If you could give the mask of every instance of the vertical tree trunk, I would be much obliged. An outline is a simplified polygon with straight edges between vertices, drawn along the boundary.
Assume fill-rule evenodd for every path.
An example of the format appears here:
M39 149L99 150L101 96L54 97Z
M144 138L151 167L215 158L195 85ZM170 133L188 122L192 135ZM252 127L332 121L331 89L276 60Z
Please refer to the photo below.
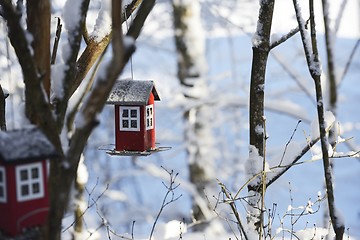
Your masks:
M260 1L260 7L256 33L253 38L253 53L250 88L250 106L249 113L250 135L250 144L258 149L260 156L263 156L264 138L263 126L264 106L264 90L266 69L267 61L270 49L270 38L274 5L274 0L268 1Z
M201 101L208 96L208 92L204 77L206 69L205 50L204 43L205 45L204 35L202 31L200 11L200 2L197 0L192 1L173 1L173 13L175 36L175 43L178 56L177 64L178 66L178 78L184 90L184 95L188 102L196 103L196 106L186 110L183 116L184 120L185 130L184 134L189 162L189 166L190 180L195 186L199 195L205 198L204 189L209 183L209 173L213 170L211 165L215 163L211 152L213 146L211 130L209 118L209 109ZM206 219L206 213L207 209L202 208L194 202L193 205L193 215L196 220L202 220Z
M31 45L34 51L33 60L34 58L35 67L40 75L42 79L43 86L46 92L48 97L50 96L50 74L51 76L50 67L50 0L27 0L27 23L28 29L32 35L33 39Z
M260 3L260 7L256 33L253 37L253 54L251 75L250 90L249 121L250 129L249 128L250 139L249 143L251 147L250 150L250 156L258 154L253 151L258 151L259 158L249 157L249 161L261 161L261 162L257 163L248 162L249 166L256 165L261 165L264 152L265 139L264 132L264 93L266 70L267 62L270 49L270 38L274 5L274 0L267 0L269 1L262 0ZM255 229L260 233L261 223L260 201L263 194L260 194L261 189L254 189L251 182L249 185L249 190L253 196L249 201L249 215L248 220L249 224L254 225ZM251 167L247 170L250 177L254 176L258 172L252 172L255 168Z

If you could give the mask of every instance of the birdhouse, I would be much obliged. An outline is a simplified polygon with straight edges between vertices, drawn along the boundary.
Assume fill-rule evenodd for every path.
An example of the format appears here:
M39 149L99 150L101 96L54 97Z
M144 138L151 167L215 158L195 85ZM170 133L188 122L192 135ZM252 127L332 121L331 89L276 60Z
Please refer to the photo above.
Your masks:
M153 81L120 80L115 85L107 100L107 104L114 104L115 108L115 149L111 153L127 153L123 155L131 155L131 153L142 153L145 155L150 152L156 150L155 141L155 109L154 102L160 100Z
M25 229L44 225L47 220L49 207L48 184L48 174L47 159L56 156L55 148L38 128L33 127L20 130L8 131L4 131L0 132L0 211L1 215L0 220L0 231L4 234L10 237L18 235Z

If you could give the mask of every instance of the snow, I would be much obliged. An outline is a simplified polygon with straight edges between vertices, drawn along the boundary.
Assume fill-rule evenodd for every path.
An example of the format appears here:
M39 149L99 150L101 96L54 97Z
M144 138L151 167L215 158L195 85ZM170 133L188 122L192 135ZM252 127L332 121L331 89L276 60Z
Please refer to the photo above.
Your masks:
M89 176L88 173L86 166L84 163L84 159L83 154L80 159L80 160L77 171L77 176L76 180L78 184L83 185L85 185L88 181Z
M64 26L69 33L73 32L77 29L80 18L82 14L81 13L81 6L83 2L84 1L74 0L67 0L64 6L63 17Z
M202 2L202 16L207 20L202 23L206 28L206 46L193 46L205 51L208 64L206 77L193 94L203 96L203 86L207 86L208 97L197 102L185 103L176 75L176 64L171 27L171 8L164 1L159 1L146 24L142 35L136 43L138 49L133 57L134 72L139 79L155 79L162 101L157 104L156 117L157 141L163 146L172 146L171 150L143 158L125 158L110 157L98 149L101 145L114 143L114 117L113 106L105 106L103 113L99 116L100 124L92 135L85 152L85 160L88 170L88 193L83 196L90 202L97 198L108 183L109 187L93 208L89 209L85 215L86 231L98 235L98 239L108 238L106 230L101 224L98 211L116 232L130 237L132 220L136 220L134 229L135 239L147 239L165 189L162 183L168 180L160 166L179 172L177 194L183 194L182 198L165 209L155 230L155 239L179 239L181 233L183 239L237 239L224 221L219 220L211 210L206 213L226 230L219 228L215 232L208 228L202 232L193 232L193 224L191 220L191 207L193 199L206 210L208 204L188 181L187 163L183 133L183 106L187 109L206 103L206 120L214 130L210 140L214 142L207 155L215 161L204 165L216 169L210 174L215 185L218 177L233 193L250 178L245 168L249 168L255 174L262 172L262 159L253 147L248 148L248 120L247 109L252 41L251 36L255 28L258 6L257 1L240 1L233 5L226 1ZM313 83L307 73L298 34L285 43L277 47L271 52L267 69L266 103L267 131L270 137L267 142L266 174L269 178L279 170L279 162L283 166L288 165L307 143L308 139L318 136L317 116L314 101ZM294 166L267 190L266 197L266 206L271 208L272 203L277 204L273 226L273 236L276 232L276 239L291 239L287 231L291 228L290 218L278 220L276 216L281 215L288 210L301 206L309 212L315 211L315 207L306 206L310 196L313 202L324 196L323 183L323 170L321 161L307 161L313 159L320 159L321 150L318 144L302 159L305 163ZM334 159L335 196L337 205L346 224L352 237L346 235L344 239L356 239L360 238L359 211L358 175L360 167L357 159L351 158ZM348 74L339 89L339 107L336 121L342 122L337 147L333 152L333 156L354 155L359 148L348 149L344 140L354 136L350 143L359 147L360 126L357 105L359 99L358 84L358 72L359 56L357 52ZM341 68L359 35L358 21L354 20L358 10L358 1L349 0L334 46L337 51L338 67ZM322 226L322 215L326 205L322 204L319 213L301 218L295 226L296 236L302 239L320 239L329 232L329 226ZM278 0L275 6L273 33L281 36L298 25L294 19L292 1ZM21 98L22 80L15 58L10 55L13 77L9 84L5 73L0 81L14 97L14 106L21 106L22 115L25 109ZM53 80L59 85L53 85L55 94L61 96L61 75L65 68L60 64L52 67ZM301 77L301 86L291 79L277 61L273 54L281 57L291 69ZM298 119L303 120L283 156L284 148ZM220 204L219 213L232 220L228 205ZM107 33L106 19L99 18L99 23L106 25L94 35L100 36ZM319 44L323 44L321 20L317 20ZM101 2L96 0L92 15L94 23ZM333 7L339 5L341 1L330 2L332 20L337 12ZM58 0L53 3L54 11L62 11L63 2ZM0 55L0 69L6 73L6 59ZM331 113L326 113L327 127L335 121ZM239 202L238 209L245 224L246 212ZM288 183L291 182L293 203L289 203ZM73 221L70 212L64 220L64 227ZM18 117L7 123L23 126ZM66 56L66 44L59 48L61 56ZM298 1L305 13L307 1ZM131 74L128 68L120 78L125 78ZM209 144L207 134L199 143ZM68 230L64 235L64 239L72 239ZM207 197L212 201L217 194L210 193ZM81 125L85 122L78 116L76 123ZM12 113L11 104L7 103L7 112ZM239 196L248 195L245 188ZM324 48L320 47L320 54L324 57ZM192 112L192 120L197 118L196 112ZM236 24L217 18L224 17ZM244 22L253 24L244 28ZM1 43L0 50L6 52ZM312 118L314 127L309 126ZM248 29L245 35L242 29ZM317 6L315 11L322 11ZM102 75L106 70L100 69ZM302 88L307 89L305 95Z
M108 105L109 104L135 105L146 105L150 96L150 93L153 93L155 100L160 100L154 85L154 82L149 80L148 81L130 80L121 80L116 82L107 100Z
M249 174L249 178L253 177L253 176L258 174L262 172L263 164L263 157L260 156L258 150L255 146L250 146L249 149L249 157L247 161L247 171ZM258 181L258 179L255 179L251 182L254 182L256 185L256 181Z
M53 99L55 97L62 98L64 95L63 83L65 75L65 72L68 68L68 66L62 63L58 63L51 66L51 80L52 92L51 99Z
M112 23L111 12L111 0L102 0L101 3L101 8L98 15L94 29L91 35L96 42L100 42L104 37L110 34L111 30Z
M263 26L259 21L257 24L257 28L255 33L254 34L252 38L252 41L253 47L259 47L260 44L262 44L262 38Z
M325 129L328 130L329 130L329 128L335 124L335 117L331 111L326 111L324 114L325 125ZM319 128L318 118L316 117L311 123L311 137L312 139L316 139L316 138L320 137Z
M6 162L25 162L29 160L36 159L41 160L45 158L53 157L57 155L55 148L45 136L41 130L32 125L24 126L22 130L6 131L0 131L0 159Z
M185 46L191 46L191 51L187 51L191 55L190 58L196 60L193 64L193 70L192 70L194 74L199 73L205 73L208 68L206 61L204 58L205 46L204 36L205 36L202 25L202 20L200 17L200 1L182 0L176 0L172 2L175 6L177 5L185 7L188 11L184 18L184 23L191 26L191 29L187 29L186 31L182 32L175 32L176 35L184 35Z

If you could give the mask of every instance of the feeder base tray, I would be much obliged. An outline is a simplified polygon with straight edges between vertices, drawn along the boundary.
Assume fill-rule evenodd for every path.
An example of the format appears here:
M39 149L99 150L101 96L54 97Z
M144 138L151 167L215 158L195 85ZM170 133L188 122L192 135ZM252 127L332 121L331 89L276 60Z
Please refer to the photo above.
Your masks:
M154 153L162 151L170 150L172 148L170 147L157 147L155 148L150 150L142 151L129 151L125 150L121 151L118 151L114 149L108 149L100 148L100 150L106 150L106 153L112 156L148 156Z

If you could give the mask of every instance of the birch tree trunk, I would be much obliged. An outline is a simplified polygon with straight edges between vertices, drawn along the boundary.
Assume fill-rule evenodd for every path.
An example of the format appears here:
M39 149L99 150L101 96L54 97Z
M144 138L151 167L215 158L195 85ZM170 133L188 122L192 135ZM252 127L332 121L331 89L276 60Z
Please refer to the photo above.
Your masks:
M207 69L205 57L205 41L203 31L201 24L200 7L200 2L197 0L192 1L180 0L172 0L175 37L175 43L178 56L177 62L178 68L178 78L183 89L183 93L186 100L185 111L183 116L185 128L184 134L189 165L190 180L194 185L199 195L205 199L204 188L208 186L213 169L214 159L212 154L210 154L213 149L213 137L211 132L210 119L211 112L208 106L203 105L203 100L207 98L209 94L204 77ZM201 206L194 200L193 207L193 215L196 220L204 220L210 217L211 212L207 206Z

